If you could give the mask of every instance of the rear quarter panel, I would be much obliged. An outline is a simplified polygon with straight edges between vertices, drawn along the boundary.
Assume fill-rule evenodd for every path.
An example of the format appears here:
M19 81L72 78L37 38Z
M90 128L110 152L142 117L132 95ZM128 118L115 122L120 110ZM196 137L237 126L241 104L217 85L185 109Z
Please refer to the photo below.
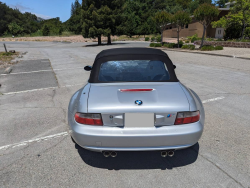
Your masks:
M79 107L80 108L82 113L87 113L88 96L90 87L90 84L85 85L85 86L74 93L70 100L68 108L68 119L69 123L72 118L74 118L74 114L79 111Z
M192 90L181 83L180 84L183 90L186 95L190 105L190 111L194 111L199 110L200 112L200 121L204 127L205 115L204 108L202 102L197 94Z

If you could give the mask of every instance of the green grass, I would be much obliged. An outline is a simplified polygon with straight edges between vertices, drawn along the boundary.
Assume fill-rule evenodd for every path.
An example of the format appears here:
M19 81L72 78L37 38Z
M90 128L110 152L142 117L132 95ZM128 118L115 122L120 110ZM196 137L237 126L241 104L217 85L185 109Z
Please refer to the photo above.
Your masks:
M14 54L10 52L0 52L0 56L10 56Z
M7 52L0 52L0 68L4 68L12 63L10 61L20 53L17 52L13 53L9 52L5 53Z

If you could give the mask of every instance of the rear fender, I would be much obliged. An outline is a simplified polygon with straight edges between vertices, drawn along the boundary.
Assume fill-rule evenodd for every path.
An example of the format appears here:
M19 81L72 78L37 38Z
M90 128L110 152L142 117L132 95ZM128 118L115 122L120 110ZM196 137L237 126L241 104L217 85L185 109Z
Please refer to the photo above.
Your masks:
M183 90L186 95L190 105L190 111L194 111L199 110L200 112L201 117L200 120L204 126L205 115L204 108L202 102L197 94L192 90L188 88L181 83L180 84Z
M72 114L74 114L78 111L83 113L87 113L87 105L88 95L90 87L90 85L89 83L82 88L75 92L71 98L70 102L69 103L68 112Z

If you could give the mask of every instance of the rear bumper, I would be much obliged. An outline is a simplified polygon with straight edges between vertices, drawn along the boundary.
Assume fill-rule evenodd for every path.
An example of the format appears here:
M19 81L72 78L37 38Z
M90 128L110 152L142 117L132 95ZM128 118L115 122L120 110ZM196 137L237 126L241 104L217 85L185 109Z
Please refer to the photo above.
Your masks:
M200 121L195 123L183 125L178 125L148 128L141 128L107 127L103 126L103 127L92 126L79 124L73 120L69 122L71 135L77 144L84 148L91 150L100 152L105 150L120 151L145 151L156 150L179 149L183 149L191 146L197 143L201 136L203 131L203 125Z

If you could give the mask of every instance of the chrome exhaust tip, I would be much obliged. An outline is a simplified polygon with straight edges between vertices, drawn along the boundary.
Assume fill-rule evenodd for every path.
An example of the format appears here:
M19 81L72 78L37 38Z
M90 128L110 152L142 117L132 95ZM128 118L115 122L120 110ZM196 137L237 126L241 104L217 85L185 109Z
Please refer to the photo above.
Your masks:
M111 153L110 151L104 151L102 152L104 156L105 157L109 157Z
M174 152L175 151L172 150L168 151L168 155L169 157L173 157L174 156Z
M117 156L117 152L113 151L111 152L110 153L111 158L112 157L116 157Z
M167 151L161 151L161 157L167 157L168 154Z

